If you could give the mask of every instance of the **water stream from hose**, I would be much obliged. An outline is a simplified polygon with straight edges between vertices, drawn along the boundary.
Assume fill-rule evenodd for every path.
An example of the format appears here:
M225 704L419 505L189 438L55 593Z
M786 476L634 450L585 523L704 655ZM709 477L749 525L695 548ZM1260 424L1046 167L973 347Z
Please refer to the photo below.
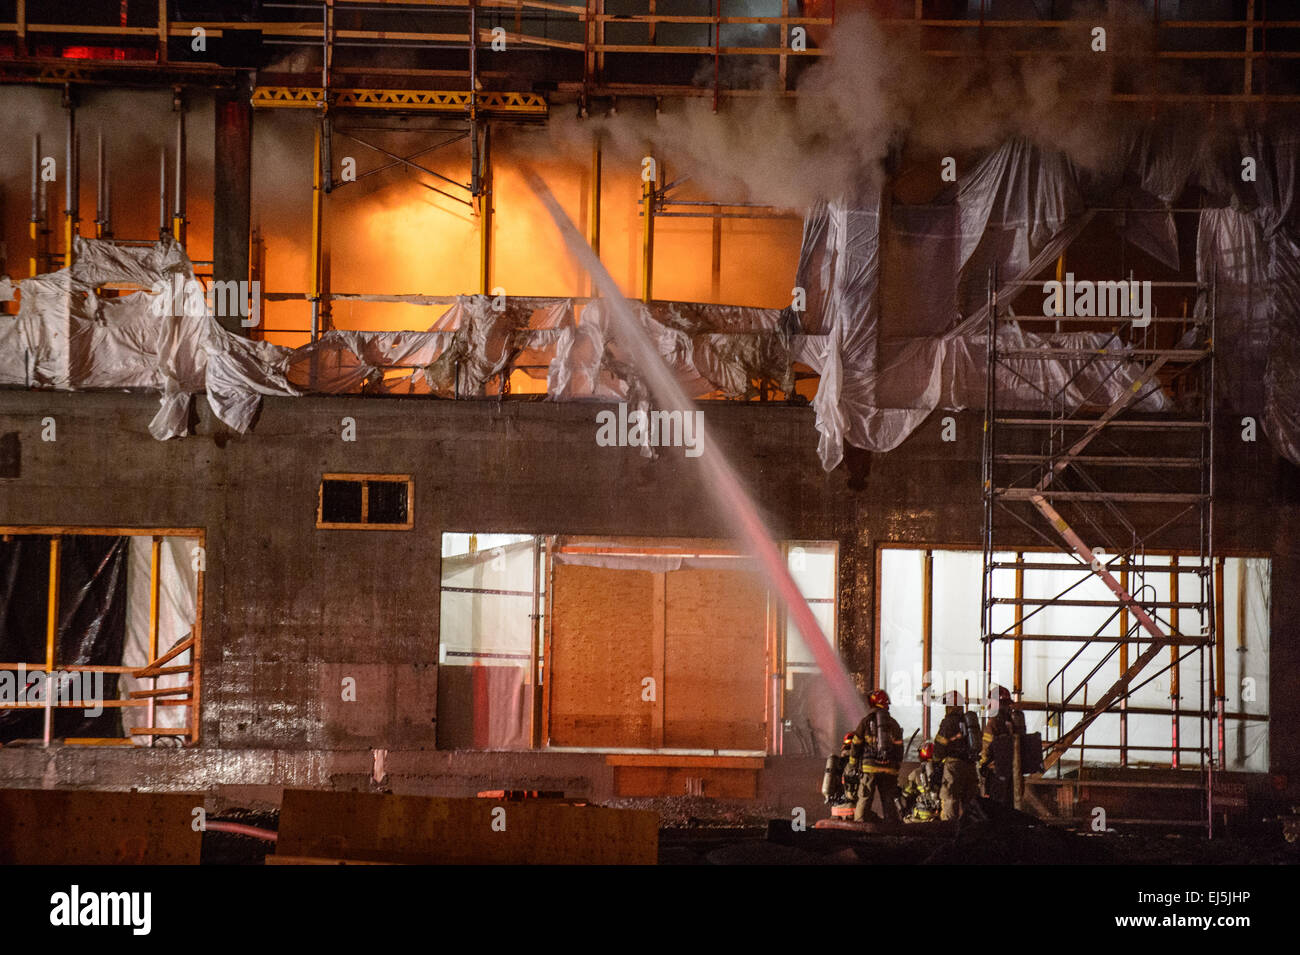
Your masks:
M706 432L700 462L705 472L705 483L733 531L759 565L763 577L785 607L789 618L804 640L829 687L842 717L856 724L866 709L847 671L791 575L785 559L729 460L718 446L709 441ZM533 171L523 170L527 182L552 217L571 253L590 275L597 290L611 310L618 341L628 349L658 408L692 413L694 405L643 330L631 303L624 297L602 263L545 184Z

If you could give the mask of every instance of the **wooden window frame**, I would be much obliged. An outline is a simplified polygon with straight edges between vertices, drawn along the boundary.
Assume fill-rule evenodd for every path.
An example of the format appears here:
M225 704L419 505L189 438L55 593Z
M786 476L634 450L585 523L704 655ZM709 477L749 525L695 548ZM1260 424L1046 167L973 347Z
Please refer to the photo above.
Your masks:
M315 525L317 529L360 530L377 530L381 531L412 530L414 526L414 483L413 476L409 474L339 473L323 473L318 483L318 502ZM405 523L365 523L368 513L368 491L370 481L389 483L405 482L407 489L407 519ZM356 523L338 522L327 522L323 520L323 486L326 481L351 481L360 483L362 492L361 515L361 522Z

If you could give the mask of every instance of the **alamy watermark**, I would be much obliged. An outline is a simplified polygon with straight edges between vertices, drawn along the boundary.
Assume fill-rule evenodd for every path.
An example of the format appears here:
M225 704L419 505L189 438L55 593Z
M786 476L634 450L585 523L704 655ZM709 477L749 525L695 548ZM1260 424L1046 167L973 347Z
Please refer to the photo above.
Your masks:
M104 673L100 671L73 671L55 670L49 673L39 669L29 670L22 663L14 670L0 670L0 704L13 705L43 706L48 702L54 705L83 704L85 716L93 718L104 712Z
M1073 273L1067 272L1064 282L1050 280L1043 283L1044 301L1042 310L1045 317L1115 317L1134 318L1133 327L1140 328L1150 324L1152 302L1151 281L1138 282L1131 279L1119 281L1101 281L1083 280L1076 282Z
M620 402L617 414L611 410L602 410L596 414L597 429L596 442L601 447L683 447L687 457L699 457L703 452L703 412L699 410L691 411L634 410L629 412L627 403Z
M194 278L186 279L181 274L173 274L169 280L159 280L149 289L155 300L151 304L151 313L157 317L176 317L184 314L186 299L201 297L215 317L239 317L241 326L254 327L260 323L261 292L260 281L229 280L211 281L205 284Z
M890 669L886 675L885 686L891 698L902 703L920 702L923 706L940 705L946 693L956 692L966 705L974 705L989 699L989 687L1003 685L998 670L986 675L983 670L930 670L923 672L919 663L907 668Z
M51 909L49 919L51 925L63 927L92 926L110 926L129 927L135 936L150 935L151 924L152 893L148 891L83 891L79 885L73 883L67 892L54 892L50 898Z

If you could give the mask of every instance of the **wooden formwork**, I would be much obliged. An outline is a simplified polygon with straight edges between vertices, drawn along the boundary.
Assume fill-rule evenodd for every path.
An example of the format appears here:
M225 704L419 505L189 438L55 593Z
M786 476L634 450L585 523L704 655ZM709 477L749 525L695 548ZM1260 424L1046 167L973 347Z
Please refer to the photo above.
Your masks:
M65 790L0 790L0 864L35 865L198 865L203 835L195 811L205 805L202 794L101 792Z

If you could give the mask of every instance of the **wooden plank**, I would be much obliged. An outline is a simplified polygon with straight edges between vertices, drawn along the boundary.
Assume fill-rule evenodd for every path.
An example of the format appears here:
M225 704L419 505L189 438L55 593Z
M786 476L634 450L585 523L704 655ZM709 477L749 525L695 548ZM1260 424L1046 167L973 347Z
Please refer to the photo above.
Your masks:
M542 716L542 743L547 746L551 745L552 732L551 725L553 675L553 597L555 585L555 567L552 555L555 542L555 537L547 537L545 544L545 559L546 571L544 628Z
M384 865L394 865L399 864L389 862L301 856L283 856L269 853L264 860L265 865L285 866L290 865L327 865L336 866L359 865L371 866Z
M585 44L579 42L550 39L527 34L515 33L507 31L505 37L507 42L521 45L542 47L570 51L585 52ZM493 38L491 31L487 28L479 28L480 42L491 44Z
M331 523L325 522L316 524L316 529L329 529L359 531L404 531L413 529L413 523L400 524L354 523Z
M690 768L739 769L759 770L764 768L766 760L760 756L703 756L660 754L609 754L604 758L607 765L618 767L667 767Z
M47 632L45 670L46 674L53 674L54 670L59 610L60 546L60 537L56 536L50 538L49 547L48 592L47 599ZM54 693L46 692L43 739L44 746L49 746L52 739Z
M195 621L191 633L191 638L193 642L191 659L192 673L191 681L194 688L189 716L191 745L197 745L200 739L201 664L203 615L204 606L205 560L196 573ZM206 534L198 541L202 553L206 555Z
M161 552L162 538L156 535L152 537L150 556L150 596L148 626L148 646L147 659L152 663L156 663L159 651L159 631ZM150 700L146 713L146 723L151 726L156 723L155 708L152 698L157 693L148 693L138 694L134 692L128 695L133 698L146 698ZM152 677L152 688L157 691L157 677ZM180 200L180 175L178 171L178 205Z
M486 799L455 799L363 793L290 790L283 795L276 856L420 864L654 864L657 860L659 818L654 812L558 804L543 800L501 803Z
M530 743L534 750L542 745L543 724L542 720L541 671L542 655L541 608L542 540L541 536L534 536L533 541L530 659L529 665Z
M192 685L187 684L182 686L153 688L144 690L131 691L129 695L133 699L145 699L162 696L167 696L179 694L189 695L193 689Z
M135 671L133 675L138 677L146 670L159 669L163 665L186 651L193 648L195 641L192 635L172 647L169 651L160 658L152 661L144 667ZM188 669L189 664L184 667L166 668L170 671L178 671L182 669Z
M107 708L120 707L147 706L148 700L133 700L114 699L94 701L94 706ZM47 704L43 702L17 703L0 703L0 710L11 709L47 709ZM74 701L61 703L56 702L48 704L49 709L88 709L86 701Z
M159 33L156 27L132 27L99 25L47 24L27 23L26 30L30 33L55 33L87 35L128 36L153 36Z
M661 749L665 744L665 713L667 692L666 677L666 573L654 573L653 578L652 614L650 642L651 648L651 673L656 691L654 700L651 704L651 745Z
M104 665L66 665L58 669L69 672L100 672L107 673L134 673L137 668L128 666ZM0 670L12 670L22 667L28 670L39 670L45 665L41 662L24 662L22 663L0 663Z
M764 735L767 753L780 755L782 751L784 718L785 653L786 611L780 600L769 590L766 601L766 646L765 651L766 669L765 720ZM787 542L780 542L782 561L789 562L789 546Z
M191 673L193 669L193 664L185 664L176 666L153 668L149 668L138 670L132 670L132 675L137 678L143 678L169 675L179 673Z
M926 549L922 556L922 653L921 670L922 674L932 674L933 622L933 550ZM922 711L922 721L921 734L926 740L931 737L931 724L932 706L924 705ZM923 683L922 692L929 696L930 683ZM1016 646L1017 651L1021 648L1018 642Z
M132 735L165 736L181 736L190 734L188 728L137 728L131 729Z
M168 43L169 37L169 20L167 6L167 0L158 0L157 35L157 54L159 63L167 63L169 59Z
M203 795L59 790L0 790L0 864L80 865L135 864L198 865L202 834L192 829L193 809L204 805Z
M321 474L321 480L358 481L381 481L394 483L409 482L413 480L413 476L409 474L346 473L336 473L330 472Z
M194 538L201 537L204 532L202 528L105 527L90 527L79 525L0 525L0 534L31 535L43 536L56 535L95 536L161 536Z
M125 738L113 737L111 738L65 738L62 742L66 745L101 746L130 746L134 745L131 740Z

